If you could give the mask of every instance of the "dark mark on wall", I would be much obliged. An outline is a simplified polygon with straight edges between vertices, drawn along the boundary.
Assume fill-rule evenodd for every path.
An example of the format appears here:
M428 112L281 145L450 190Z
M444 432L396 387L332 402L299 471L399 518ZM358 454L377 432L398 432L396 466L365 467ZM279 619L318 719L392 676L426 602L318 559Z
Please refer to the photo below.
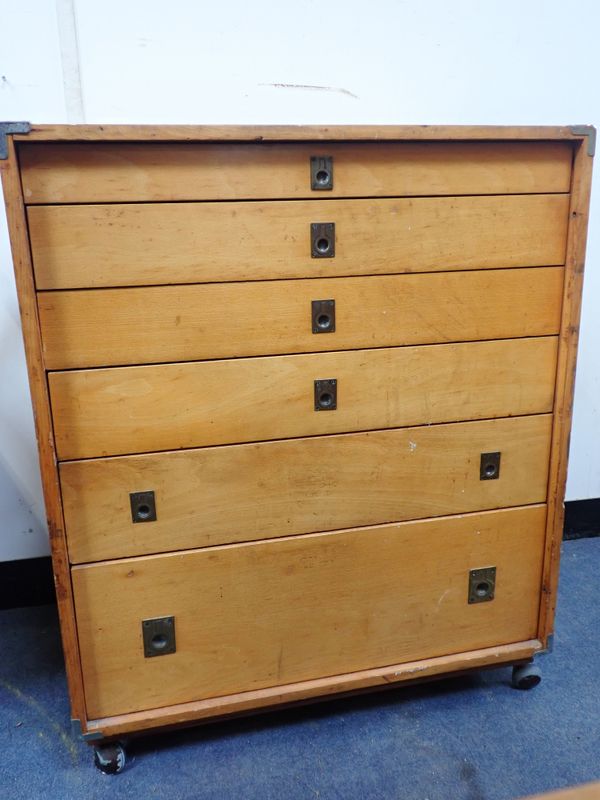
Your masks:
M344 88L315 85L292 84L282 83L262 83L258 86L263 86L277 88L306 90L313 91L320 91L340 93L351 97L355 99L359 99L357 95Z

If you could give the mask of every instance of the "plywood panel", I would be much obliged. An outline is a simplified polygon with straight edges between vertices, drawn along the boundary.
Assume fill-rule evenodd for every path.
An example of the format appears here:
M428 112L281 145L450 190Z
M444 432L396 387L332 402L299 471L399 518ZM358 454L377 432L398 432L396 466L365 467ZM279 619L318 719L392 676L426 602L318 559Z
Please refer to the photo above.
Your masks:
M53 289L315 277L492 268L563 265L565 256L569 197L566 193L512 196L255 202L131 204L31 207L28 216L37 289ZM335 257L315 258L311 256L311 223L335 222Z
M87 704L90 717L111 715L395 663L530 639L536 632L546 507L537 507L285 539L84 566L72 570ZM176 653L144 659L141 620L168 615L175 616ZM497 567L496 591L493 601L468 605L468 570L488 566Z
M58 456L63 460L393 427L546 412L552 409L557 346L557 336L525 339L256 358L49 373L49 383ZM336 380L337 408L315 411L315 380Z
M352 278L322 279L120 289L63 291L38 293L38 300L46 368L59 369L336 350L371 347L557 334L559 329L564 268L552 267ZM311 324L311 301L333 298L336 312L335 332L314 335Z
M417 143L413 142L238 144L208 143L131 143L63 143L20 145L24 195L28 203L48 203L270 198L300 198L324 194L311 189L310 160L311 155L328 155L334 158L334 188L326 193L332 197L438 194L490 194L568 191L572 148L561 142L513 142L501 144L494 142Z
M75 563L324 530L540 502L546 498L551 421L549 414L529 417L443 425L125 457L62 463L60 471L70 556ZM157 521L132 523L129 492L155 491ZM480 453L501 451L500 478L480 481Z

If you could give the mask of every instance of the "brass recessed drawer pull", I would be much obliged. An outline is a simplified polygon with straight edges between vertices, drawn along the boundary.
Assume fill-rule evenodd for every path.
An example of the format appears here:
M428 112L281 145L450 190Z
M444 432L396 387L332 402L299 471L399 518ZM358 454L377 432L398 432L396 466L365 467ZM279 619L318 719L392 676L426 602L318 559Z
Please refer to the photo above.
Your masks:
M149 522L157 520L156 512L156 508L154 491L143 491L139 492L129 493L132 518L133 523Z
M468 603L473 604L492 601L495 595L496 573L496 566L477 569L474 569L469 572L469 582Z
M335 300L313 300L311 304L312 330L313 334L328 333L335 332Z
M335 255L335 223L330 222L328 223L311 223L311 254L312 258L333 258Z
M142 630L144 650L144 656L147 658L170 654L176 652L175 627L174 616L161 617L163 618L146 619L142 621Z
M315 411L330 410L335 410L337 407L337 379L314 380L314 407Z
M501 452L489 452L487 453L481 453L480 464L480 480L494 480L499 478L500 474L500 470Z
M333 156L312 156L310 160L311 178L311 189L320 191L333 189Z

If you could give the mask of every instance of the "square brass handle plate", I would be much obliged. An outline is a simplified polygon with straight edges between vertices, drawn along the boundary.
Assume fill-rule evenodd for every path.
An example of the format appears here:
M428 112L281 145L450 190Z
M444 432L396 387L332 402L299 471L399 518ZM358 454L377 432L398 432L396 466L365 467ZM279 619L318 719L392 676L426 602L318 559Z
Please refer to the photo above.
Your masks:
M314 381L314 407L315 411L331 411L337 408L337 379L323 379Z

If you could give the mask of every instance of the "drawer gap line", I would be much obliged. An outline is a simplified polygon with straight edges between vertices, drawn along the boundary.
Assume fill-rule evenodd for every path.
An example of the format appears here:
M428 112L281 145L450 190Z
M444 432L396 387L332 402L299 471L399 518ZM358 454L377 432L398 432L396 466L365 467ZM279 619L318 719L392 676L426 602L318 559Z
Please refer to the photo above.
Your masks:
M84 201L71 201L66 203L56 202L25 202L26 207L46 207L140 205L165 205L217 203L221 204L238 203L272 203L313 201L320 202L339 202L349 200L382 200L391 199L405 200L424 199L476 197L488 198L492 197L559 196L569 195L570 191L562 192L553 192L542 191L538 192L517 192L480 194L482 193L407 195L349 195L329 197L316 197L309 195L302 197L276 197L209 199L153 200Z
M191 360L176 360L153 362L109 364L77 367L69 367L46 370L47 375L76 372L87 372L111 369L128 369L138 367L154 367L189 364L202 364L226 361L230 362L248 359L271 358L282 358L288 356L315 356L331 354L366 351L399 350L411 347L432 347L448 345L475 344L479 343L504 342L558 338L560 331L552 333L533 335L526 334L522 336L498 337L491 339L475 339L455 340L412 343L403 345L384 345L366 348L362 347L352 347L329 350L322 350L264 353L254 355L232 356L224 356L217 358L206 358Z
M69 463L74 462L148 455L157 455L163 453L176 453L180 452L204 450L214 448L253 446L259 444L268 444L272 442L282 442L339 436L350 436L392 430L407 430L441 426L446 425L462 425L471 423L475 424L481 422L492 422L496 420L517 419L545 416L553 416L553 410L525 414L491 417L485 417L478 419L455 420L387 428L372 428L323 434L322 433L265 440L254 440L246 442L233 442L192 447L171 448L167 449L115 454L64 459L58 459L58 463Z
M480 516L488 513L533 508L541 508L547 505L546 500L517 505L486 507L474 511L458 512L451 514L436 514L423 517L412 517L408 519L387 521L348 527L328 529L291 534L283 536L254 539L247 539L231 542L224 542L217 544L211 544L200 547L192 547L175 550L161 550L129 556L125 556L97 561L70 562L71 567L86 567L94 565L113 564L166 555L173 555L210 550L273 543L306 537L316 537L324 535L340 533L348 531L357 532L415 522L425 522L429 520L442 520L447 519Z
M227 281L207 281L172 283L155 283L112 285L102 286L85 286L50 288L41 288L36 290L38 294L65 292L106 291L133 289L162 288L170 288L192 286L231 285L244 284L275 283L289 281L327 281L347 278L352 279L404 276L431 275L474 273L502 272L513 270L558 268L564 268L564 262L558 264L522 265L502 267L465 269L465 268L434 270L390 272L341 274L321 276L314 275L308 276L249 279L239 279Z

